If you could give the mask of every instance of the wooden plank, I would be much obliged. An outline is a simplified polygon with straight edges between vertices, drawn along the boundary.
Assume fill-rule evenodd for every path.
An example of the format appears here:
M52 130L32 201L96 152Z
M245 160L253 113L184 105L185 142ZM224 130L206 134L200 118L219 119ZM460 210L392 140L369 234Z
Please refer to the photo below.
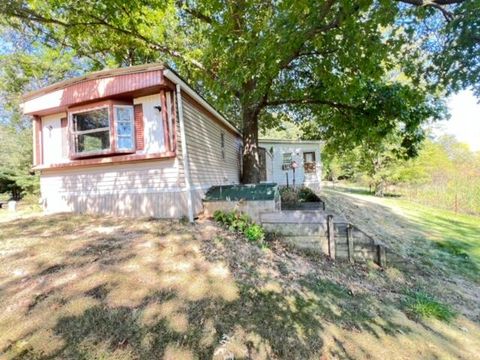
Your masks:
M353 252L354 239L353 237L352 226L349 224L347 228L347 240L348 254L348 258L349 262L353 263L354 262L353 255L354 255Z
M303 224L281 223L268 223L262 222L262 225L266 231L270 232L274 232L286 236L300 236L327 237L327 231L326 227L322 224Z
M321 237L301 236L287 236L282 238L282 240L291 245L297 248L301 249L305 249L316 252L321 253L328 255L328 240L326 237L320 238Z
M290 211L286 211L266 213L261 214L261 222L264 223L303 224L326 224L326 219L325 214L321 211L297 211L294 210Z
M386 265L386 251L385 247L381 245L377 245L377 264L382 267L385 267Z
M335 242L334 229L333 216L328 214L327 219L328 239L328 253L331 259L335 259Z

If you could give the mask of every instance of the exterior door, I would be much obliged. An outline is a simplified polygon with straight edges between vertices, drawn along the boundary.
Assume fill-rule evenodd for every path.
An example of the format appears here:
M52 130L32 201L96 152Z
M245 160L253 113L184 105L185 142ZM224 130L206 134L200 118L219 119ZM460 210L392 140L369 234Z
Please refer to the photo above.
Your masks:
M316 169L316 165L315 152L305 152L303 153L304 167L304 171L306 174L309 173L315 173Z
M259 163L260 177L260 181L267 181L266 166L266 152L265 148L260 147L258 148L259 158Z

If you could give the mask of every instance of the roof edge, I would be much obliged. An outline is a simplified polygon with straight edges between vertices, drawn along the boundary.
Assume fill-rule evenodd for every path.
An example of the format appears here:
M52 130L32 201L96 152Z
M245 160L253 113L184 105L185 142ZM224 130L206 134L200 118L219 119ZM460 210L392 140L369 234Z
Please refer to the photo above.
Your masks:
M112 76L125 75L135 73L139 73L157 70L165 70L167 67L162 63L153 63L149 64L145 64L121 68L107 69L102 70L85 74L84 75L61 81L47 86L40 89L24 93L21 98L23 102L30 100L62 88L89 80L106 78Z

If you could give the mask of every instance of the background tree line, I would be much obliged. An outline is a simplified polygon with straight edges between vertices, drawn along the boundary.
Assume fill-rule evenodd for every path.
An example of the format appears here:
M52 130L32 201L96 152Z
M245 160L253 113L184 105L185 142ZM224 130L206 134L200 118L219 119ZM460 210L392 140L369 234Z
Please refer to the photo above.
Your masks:
M415 158L401 158L395 156L395 146L387 143L382 151L372 152L359 147L342 154L325 154L324 165L326 179L335 183L342 179L369 188L371 192L379 196L390 195L400 195L412 201L457 212L480 214L480 152L472 152L467 144L459 142L453 135L444 135L437 138L427 138Z

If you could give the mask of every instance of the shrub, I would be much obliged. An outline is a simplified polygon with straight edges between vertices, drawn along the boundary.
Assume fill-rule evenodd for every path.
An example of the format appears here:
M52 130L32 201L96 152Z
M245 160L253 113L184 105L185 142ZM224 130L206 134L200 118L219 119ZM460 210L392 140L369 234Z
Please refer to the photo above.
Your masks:
M303 187L298 190L298 197L300 201L307 202L320 202L320 198L317 196L313 190L307 187Z
M218 210L214 212L213 217L215 220L225 226L229 231L241 233L246 237L249 241L258 243L260 247L264 248L266 245L264 242L265 237L265 233L263 229L260 225L253 223L249 216L245 214L236 211L228 212Z
M263 242L265 237L265 233L263 229L260 225L256 224L251 224L244 230L244 234L249 241L254 242Z
M443 321L449 321L456 315L450 307L437 301L434 297L427 293L422 291L408 291L406 299L404 305L407 311L412 314L416 317L431 318L436 318Z
M298 189L295 189L291 187L284 187L280 189L281 200L283 204L289 205L296 204L300 202L321 202L320 198L317 196L313 190L307 187L302 187Z
M298 203L298 193L293 188L289 187L282 187L280 190L280 194L282 203L287 204L294 204Z

